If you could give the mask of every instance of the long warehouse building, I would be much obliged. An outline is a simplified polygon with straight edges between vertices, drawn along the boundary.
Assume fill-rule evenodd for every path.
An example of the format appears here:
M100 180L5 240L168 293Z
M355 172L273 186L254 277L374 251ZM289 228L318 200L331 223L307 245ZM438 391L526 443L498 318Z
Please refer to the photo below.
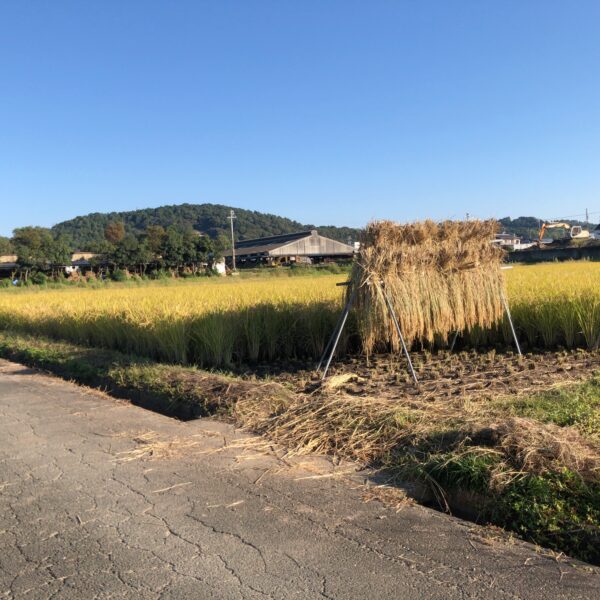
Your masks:
M239 241L235 243L235 249L236 263L240 266L249 266L260 264L318 263L332 260L349 259L353 257L355 250L354 246L325 237L319 234L317 230ZM232 251L228 250L223 253L228 263L231 263Z

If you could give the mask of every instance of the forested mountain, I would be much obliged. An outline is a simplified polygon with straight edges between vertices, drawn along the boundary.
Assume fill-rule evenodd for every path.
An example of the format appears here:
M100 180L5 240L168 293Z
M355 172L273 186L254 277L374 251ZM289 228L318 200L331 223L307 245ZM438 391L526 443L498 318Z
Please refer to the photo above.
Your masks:
M122 212L94 213L57 224L52 229L54 233L68 235L78 249L89 249L103 242L107 225L113 222L123 222L127 233L140 234L145 232L149 225L159 225L166 229L172 225L180 230L194 230L207 235L214 239L230 235L228 216L231 207L214 204L182 204ZM295 232L315 228L315 226L303 224L280 216L242 209L234 208L236 217L234 222L235 238L241 240ZM344 242L358 240L358 229L330 226L316 227L321 234Z

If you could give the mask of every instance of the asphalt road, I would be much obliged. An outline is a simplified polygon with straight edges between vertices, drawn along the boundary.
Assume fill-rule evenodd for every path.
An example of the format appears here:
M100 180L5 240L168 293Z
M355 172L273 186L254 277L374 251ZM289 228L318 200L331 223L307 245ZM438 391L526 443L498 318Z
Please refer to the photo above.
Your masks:
M364 489L342 477L325 461L284 461L261 449L262 441L245 435L224 424L206 420L182 423L4 361L0 361L0 598L221 598L226 599L409 598L587 598L600 598L600 571L574 561L558 560L523 543L497 539L481 528L416 505L407 504L397 511L376 501L365 502Z

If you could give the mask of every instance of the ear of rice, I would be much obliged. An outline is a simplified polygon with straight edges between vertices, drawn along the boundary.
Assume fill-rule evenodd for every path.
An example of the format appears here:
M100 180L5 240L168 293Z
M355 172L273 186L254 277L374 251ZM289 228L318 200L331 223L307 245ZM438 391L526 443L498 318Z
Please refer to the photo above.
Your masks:
M490 243L498 227L494 220L476 221L449 221L438 223L427 221L403 225L387 221L372 222L366 227L361 240L361 252L351 274L352 285L357 287L356 311L359 330L365 353L388 349L398 350L400 342L385 302L385 292L389 296L399 321L403 335L409 345L416 341L433 343L435 339L446 340L451 332L468 330L476 326L488 329L502 318L503 310L501 296L505 287L501 269L502 251Z

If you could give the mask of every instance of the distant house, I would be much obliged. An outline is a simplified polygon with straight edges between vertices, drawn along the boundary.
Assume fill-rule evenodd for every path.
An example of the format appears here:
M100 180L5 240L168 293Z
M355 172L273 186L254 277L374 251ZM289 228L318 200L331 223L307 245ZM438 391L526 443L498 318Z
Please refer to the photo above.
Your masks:
M2 255L0 258L0 276L4 276L8 277L18 268L17 261L18 258L17 255Z
M353 245L346 244L320 235L316 230L295 233L241 241L236 242L235 249L236 265L241 266L250 266L258 264L283 264L304 263L308 264L343 259L351 259L354 255L355 250ZM228 263L232 263L232 250L223 253Z
M537 245L537 243L529 240L524 240L513 234L503 232L496 235L492 243L506 250L522 250Z
M86 270L90 268L92 259L99 255L89 252L77 251L71 255L70 263L63 265L53 265L56 266L64 267L67 274L81 270ZM4 276L7 277L13 274L19 268L17 255L4 255L0 257L0 276Z
M600 240L600 223L599 225L595 227L591 233L592 240L593 239Z
M75 251L71 257L71 264L70 266L72 270L84 270L90 268L92 264L93 259L99 256L98 254L90 252L80 251Z
M492 243L501 247L509 247L513 248L520 245L521 240L518 236L505 232L497 233Z

